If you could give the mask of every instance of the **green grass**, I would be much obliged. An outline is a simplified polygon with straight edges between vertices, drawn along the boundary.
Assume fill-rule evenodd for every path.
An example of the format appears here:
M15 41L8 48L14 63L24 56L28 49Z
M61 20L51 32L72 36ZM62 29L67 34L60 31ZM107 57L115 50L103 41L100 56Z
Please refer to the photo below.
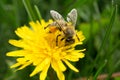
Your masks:
M81 59L81 60L73 64L80 70L79 74L74 72L69 69L65 72L64 73L66 77L66 80L79 80L84 77L91 80L96 80L99 75L103 74L107 74L106 80L111 80L109 79L116 80L120 80L120 76L115 77L111 78L112 74L117 73L115 72L120 72L120 25L120 1L118 0L88 0L57 0L59 1L53 0L4 0L0 0L0 52L0 80L38 80L38 76L40 75L33 76L35 77L30 78L29 75L32 71L34 68L30 66L22 70L15 72L15 69L10 69L9 66L15 63L15 59L10 57L6 57L6 52L18 49L8 44L8 40L13 38L15 39L19 38L15 35L14 30L15 30L19 27L29 23L29 22L33 20L34 21L38 20L45 19L46 21L51 18L49 11L52 9L57 11L62 14L65 18L66 20L66 15L71 9L76 8L78 12L78 18L76 28L78 30L82 30L86 38L83 45L82 46L78 46L77 49L86 48L85 54L85 58ZM49 77L47 77L47 80L49 80Z

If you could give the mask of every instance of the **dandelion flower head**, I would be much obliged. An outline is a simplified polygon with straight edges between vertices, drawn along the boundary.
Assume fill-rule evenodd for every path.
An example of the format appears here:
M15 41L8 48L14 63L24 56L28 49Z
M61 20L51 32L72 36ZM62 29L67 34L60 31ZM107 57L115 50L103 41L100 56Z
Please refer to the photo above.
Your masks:
M84 53L82 52L86 49L79 50L75 50L75 46L77 45L81 45L83 42L83 41L85 38L81 31L76 31L77 34L80 39L80 41L77 40L76 36L74 37L75 39L75 43L71 44L72 45L65 46L65 41L63 40L61 41L62 36L58 38L58 44L56 47L56 39L57 35L61 34L62 33L58 30L53 33L49 33L49 29L50 28L46 29L43 28L54 21L50 20L47 22L46 22L43 20L34 22L30 22L30 27L29 27L25 25L19 28L15 31L16 35L20 37L20 39L18 40L9 40L9 43L15 46L20 48L20 50L18 50L12 51L7 53L7 56L17 57L16 62L15 64L10 67L12 68L16 68L17 66L17 70L20 70L30 65L32 65L36 67L30 75L31 77L37 74L38 73L40 73L39 79L41 80L45 80L47 75L48 69L51 67L55 71L57 75L59 80L65 80L65 76L64 76L63 72L66 71L67 66L66 68L65 64L71 69L76 72L79 72L79 70L74 67L70 62L74 62L79 61L79 59L84 57Z

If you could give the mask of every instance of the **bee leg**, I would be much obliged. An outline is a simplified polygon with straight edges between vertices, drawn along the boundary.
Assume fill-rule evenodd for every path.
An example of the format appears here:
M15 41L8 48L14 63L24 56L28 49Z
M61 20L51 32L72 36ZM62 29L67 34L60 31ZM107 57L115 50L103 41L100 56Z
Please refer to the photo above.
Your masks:
M44 29L48 28L51 24L49 24L45 27L44 28Z
M76 33L76 36L78 40L79 42L80 40L80 39Z
M58 46L58 37L62 35L60 33L58 36L57 34L56 41L56 46Z
M64 36L61 40L61 41L65 39Z
M43 28L45 29L52 26L56 26L56 24L58 23L54 22L50 24L49 24L45 27Z

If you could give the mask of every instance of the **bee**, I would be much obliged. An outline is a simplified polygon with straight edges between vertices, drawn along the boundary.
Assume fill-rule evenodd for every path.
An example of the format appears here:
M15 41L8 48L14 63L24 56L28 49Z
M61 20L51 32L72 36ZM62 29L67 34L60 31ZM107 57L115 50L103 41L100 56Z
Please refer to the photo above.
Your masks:
M50 27L50 31L51 33L57 30L62 31L63 35L63 38L62 37L61 41L64 40L65 40L65 46L72 44L75 42L75 39L72 37L76 36L79 41L80 41L80 40L75 31L75 27L77 19L77 10L76 9L73 9L68 13L67 17L67 21L65 21L61 14L60 14L56 11L55 10L51 10L50 13L54 21L51 25L50 23L47 27L44 28ZM56 41L56 45L58 45L58 37L61 36L62 36L60 33L58 36L57 34Z

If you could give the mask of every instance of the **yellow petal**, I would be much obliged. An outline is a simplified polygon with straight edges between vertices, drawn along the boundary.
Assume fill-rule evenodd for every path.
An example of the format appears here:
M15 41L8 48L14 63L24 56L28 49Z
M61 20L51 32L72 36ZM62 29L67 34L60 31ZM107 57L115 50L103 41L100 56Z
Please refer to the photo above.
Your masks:
M30 76L33 76L39 72L43 70L46 65L46 64L50 63L50 58L48 58L44 59L39 65L36 65L36 67L32 73L31 72Z
M79 58L75 56L68 55L64 57L66 59L70 61L71 61L75 62L79 60Z
M65 80L65 76L64 76L63 72L62 72L59 70L56 71L56 72L59 80Z
M26 58L17 58L17 62L19 62L23 64L28 61L27 60Z
M72 50L69 52L70 51L67 52L68 54L64 56L64 59L66 59L70 61L74 61L74 62L79 60L79 58L82 58L86 55L81 52L80 51L82 50Z
M20 70L26 67L32 63L32 62L29 61L25 63L16 70Z
M13 57L23 56L27 53L26 52L25 50L18 50L16 51L12 51L7 53L6 55L9 56L15 56Z
M45 22L42 18L41 23L42 27L46 27L47 25L52 23L54 21L51 19L47 22Z
M13 65L9 68L14 68L20 66L22 64L19 63L17 63Z
M63 62L60 60L57 62L59 67L60 66L60 69L61 71L65 71L66 69L65 65L63 64ZM57 64L56 65L57 65Z
M35 34L41 35L41 36L45 34L44 26L43 28L42 26L37 20L36 23L32 22L29 23L32 28L32 30L33 30Z
M28 40L27 41L23 40L9 40L9 43L17 47L20 47L26 49L30 49L32 46L31 47L32 41Z
M72 53L68 55L70 56L73 57L71 56L78 58L82 58L86 55L85 54L81 52L81 53L74 51L72 52L70 52Z
M63 60L67 65L69 68L76 72L79 72L79 70L74 67L71 63L64 59Z
M60 69L60 65L59 67L58 65L54 60L51 64L52 67L56 72L59 79L60 80L65 80L65 77L63 73Z
M80 39L80 41L83 41L85 38L82 32L83 31L78 31L77 34Z
M22 27L17 29L15 32L20 38L27 39L31 39L32 37L30 36L35 36L33 32L29 27L25 26Z
M45 21L42 19L41 21L41 25L45 27L47 26Z
M25 46L25 45L22 40L9 40L9 43L17 47L21 47Z
M46 79L48 68L49 70L50 63L48 63L44 68L42 72L40 74L40 80L45 80L45 77Z

